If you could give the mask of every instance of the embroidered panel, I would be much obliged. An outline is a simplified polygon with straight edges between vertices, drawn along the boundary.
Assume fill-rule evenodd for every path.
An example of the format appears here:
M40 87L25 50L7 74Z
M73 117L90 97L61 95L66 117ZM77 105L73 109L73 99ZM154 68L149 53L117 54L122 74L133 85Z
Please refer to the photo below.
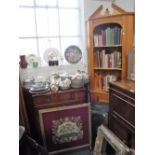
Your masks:
M43 109L39 110L40 122L42 135L44 143L47 148L48 152L50 153L54 152L54 153L63 151L64 150L68 150L73 149L76 147L84 146L85 145L89 146L90 142L90 110L89 103L85 103L83 104L79 104L72 106L60 107L47 109Z

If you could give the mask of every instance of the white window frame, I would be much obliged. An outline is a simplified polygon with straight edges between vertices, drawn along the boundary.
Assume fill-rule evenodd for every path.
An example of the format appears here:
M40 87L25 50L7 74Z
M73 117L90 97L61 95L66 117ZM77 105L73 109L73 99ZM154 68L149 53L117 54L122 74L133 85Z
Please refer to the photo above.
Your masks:
M37 30L36 12L36 9L37 7L42 8L48 9L53 8L57 8L59 13L59 8L62 9L62 7L58 7L58 5L56 7L50 6L37 6L36 4L36 0L33 0L33 6L25 5L19 5L20 8L34 9L34 17L35 27L36 33L35 31L36 36L19 36L19 39L35 39L36 41L36 45L37 51L36 55L40 57L39 39L40 38L51 38L55 37L59 38L60 46L60 50L61 54L63 53L61 45L61 40L62 36L39 36ZM74 9L81 9L79 10L80 14L80 36L64 36L67 37L79 37L81 41L81 48L80 46L82 53L82 58L81 62L84 64L88 63L87 62L86 55L86 47L85 34L85 30L84 13L84 2L83 0L79 0L79 8L71 8ZM43 57L41 57L42 61L43 63L44 61L43 65L45 65L45 63ZM65 65L71 65L68 63L64 63L66 64L62 64ZM72 9L70 8L66 8L65 6L65 9ZM64 56L63 54L63 59L65 59ZM58 3L58 1L59 0L57 0L57 5ZM24 54L27 55L27 53ZM60 25L60 20L59 23ZM60 18L59 16L58 18ZM34 54L33 52L32 54ZM60 32L59 33L60 35Z

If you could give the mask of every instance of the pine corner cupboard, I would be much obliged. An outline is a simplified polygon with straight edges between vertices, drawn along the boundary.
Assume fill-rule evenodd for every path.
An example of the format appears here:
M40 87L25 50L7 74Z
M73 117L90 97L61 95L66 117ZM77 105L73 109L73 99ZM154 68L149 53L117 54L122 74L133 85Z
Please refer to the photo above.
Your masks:
M134 13L125 11L114 4L112 4L112 9L113 9L112 13L108 12L103 13L103 6L100 6L91 16L88 21L87 26L88 32L88 36L87 40L88 40L87 46L88 56L88 62L90 78L90 94L91 102L105 103L109 103L109 82L120 80L125 80L127 76L127 55L129 50L133 47L134 41Z

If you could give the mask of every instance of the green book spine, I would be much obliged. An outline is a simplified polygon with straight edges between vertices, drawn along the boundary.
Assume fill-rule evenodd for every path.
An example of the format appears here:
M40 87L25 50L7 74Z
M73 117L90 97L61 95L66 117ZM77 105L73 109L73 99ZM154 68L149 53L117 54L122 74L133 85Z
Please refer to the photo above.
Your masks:
M114 67L117 67L117 53L118 52L114 51Z
M110 44L110 28L109 26L106 30L106 46L109 46Z
M110 42L110 46L111 45L113 44L112 37L112 30L111 28L109 32L110 34L110 40L109 38Z
M121 68L121 53L119 52L117 52L117 67L120 68Z

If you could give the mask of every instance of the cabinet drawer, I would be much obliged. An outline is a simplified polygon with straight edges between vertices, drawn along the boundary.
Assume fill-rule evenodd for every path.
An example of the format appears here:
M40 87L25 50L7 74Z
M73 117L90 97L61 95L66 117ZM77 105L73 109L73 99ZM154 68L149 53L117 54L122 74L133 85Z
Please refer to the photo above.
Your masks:
M118 117L114 115L110 115L109 118L109 128L121 139L124 143L130 147L133 145L134 145L134 134L128 130L124 124L125 123L121 121Z
M59 100L62 101L70 100L75 99L75 92L71 92L73 93L69 93L59 94Z
M122 98L126 101L134 105L135 103L135 99L133 95L134 94L128 93L128 94L124 92L121 90L111 87L110 90L110 100L113 100L111 98L111 94L116 94L116 95L121 97Z
M59 96L59 101L68 101L66 100L70 101L75 100L75 101L81 99L85 100L86 96L86 95L85 91L78 91L76 92L72 92L60 93Z
M52 96L50 95L46 95L44 96L37 96L33 98L33 101L34 105L41 105L49 103L51 103L52 99Z
M76 102L82 101L80 102L85 102L86 100L86 96L87 96L85 91L81 90L81 91L64 92L53 93L48 95L37 96L33 97L33 103L35 106L42 105L50 103L54 105L54 104L61 103L59 104L64 103L69 103L74 101L74 102L78 101Z
M133 100L132 102L130 98L130 100L126 100L126 98L125 98L121 95L120 95L117 93L111 93L110 96L110 112L112 113L116 113L120 119L121 119L127 122L129 125L134 126L135 124L135 105L133 104Z
M86 99L87 97L87 95L85 91L78 91L80 92L75 92L75 99Z

